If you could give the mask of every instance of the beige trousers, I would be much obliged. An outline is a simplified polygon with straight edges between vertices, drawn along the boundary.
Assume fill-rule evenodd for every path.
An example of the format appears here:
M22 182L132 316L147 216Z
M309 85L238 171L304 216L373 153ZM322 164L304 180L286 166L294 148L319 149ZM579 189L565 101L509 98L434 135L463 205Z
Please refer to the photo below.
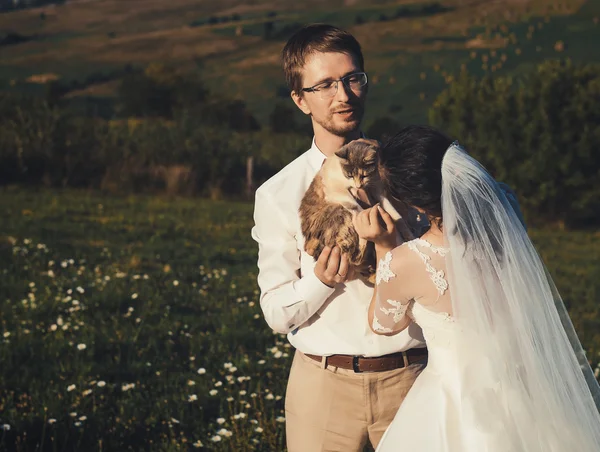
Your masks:
M287 447L289 452L362 452L367 440L376 448L383 434L393 419L399 407L416 378L424 368L425 364L413 364L405 368L382 372L356 373L350 370L329 366L325 368L319 363L296 351L290 373L285 399Z

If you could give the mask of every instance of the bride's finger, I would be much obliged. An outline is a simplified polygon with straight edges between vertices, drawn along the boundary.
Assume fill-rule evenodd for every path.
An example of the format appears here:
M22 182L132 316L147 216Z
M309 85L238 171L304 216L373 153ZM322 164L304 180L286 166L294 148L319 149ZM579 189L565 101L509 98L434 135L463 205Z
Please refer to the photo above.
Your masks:
M364 228L363 224L364 222L362 212L357 214L353 217L353 224L355 229L359 235L363 232L363 228Z
M361 229L364 229L369 227L369 210L371 209L367 209L357 214L356 219L357 223Z
M374 208L370 209L369 216L369 221L370 225L374 227L379 231L380 227L380 224L378 219L379 213L377 207L372 207Z
M394 230L395 225L393 220L391 216L379 205L377 205L377 210L378 208L379 213L385 224L387 232L391 234Z

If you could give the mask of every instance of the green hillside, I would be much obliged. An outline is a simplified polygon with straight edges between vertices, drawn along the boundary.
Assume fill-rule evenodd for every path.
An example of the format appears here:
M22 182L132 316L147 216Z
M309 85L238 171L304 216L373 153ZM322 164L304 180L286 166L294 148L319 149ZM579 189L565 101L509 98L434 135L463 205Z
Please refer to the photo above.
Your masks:
M62 5L3 13L0 17L0 87L43 92L43 83L53 79L82 81L93 74L116 79L125 66L141 67L157 60L199 71L212 91L245 100L264 125L277 99L286 98L278 55L287 37L300 25L311 22L329 22L349 29L362 42L371 83L368 123L386 114L405 122L423 122L433 99L463 65L471 72L520 73L547 58L570 57L578 61L599 61L600 54L595 43L600 42L600 5L589 0L490 1L486 0L406 1L307 1L290 6L286 1L210 1L176 0L169 2L154 0L140 3L129 0L70 1ZM112 98L118 82L109 80L95 83L69 93L70 98Z

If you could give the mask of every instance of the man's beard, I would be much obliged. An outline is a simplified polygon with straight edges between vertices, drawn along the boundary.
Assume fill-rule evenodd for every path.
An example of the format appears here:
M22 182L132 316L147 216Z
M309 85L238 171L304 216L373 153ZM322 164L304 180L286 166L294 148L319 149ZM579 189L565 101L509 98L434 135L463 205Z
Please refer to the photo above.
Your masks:
M361 124L364 113L364 109L357 106L352 106L356 111L355 116L349 121L344 121L340 124L334 120L336 113L332 113L327 119L328 120L322 122L316 121L319 125L332 134L341 137L345 137L349 134L359 129Z

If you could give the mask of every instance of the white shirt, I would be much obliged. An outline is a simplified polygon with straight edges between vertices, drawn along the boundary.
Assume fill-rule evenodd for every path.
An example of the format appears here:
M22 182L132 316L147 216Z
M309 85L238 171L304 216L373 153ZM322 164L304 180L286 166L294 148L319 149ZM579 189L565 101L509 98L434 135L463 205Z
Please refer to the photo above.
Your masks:
M256 192L254 217L255 225L252 229L252 237L259 244L258 266L259 270L258 283L261 290L260 302L266 321L274 331L288 335L289 342L301 352L325 356L340 354L367 356L379 356L425 345L421 329L414 323L399 334L390 337L373 334L368 324L368 309L374 290L360 280L352 280L331 288L321 282L314 273L315 259L304 251L304 243L298 211L302 198L326 157L317 147L313 139L312 147L263 184Z

